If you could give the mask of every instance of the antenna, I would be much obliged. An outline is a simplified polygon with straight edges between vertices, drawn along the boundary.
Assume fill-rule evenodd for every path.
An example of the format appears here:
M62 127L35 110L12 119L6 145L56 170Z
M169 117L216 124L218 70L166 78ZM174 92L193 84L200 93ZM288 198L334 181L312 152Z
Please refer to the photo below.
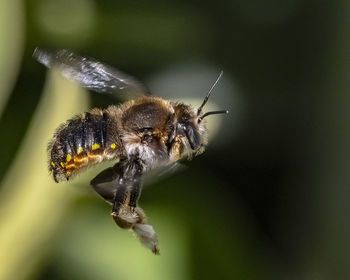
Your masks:
M199 115L201 112L204 106L207 102L210 96L212 91L221 78L223 74L223 72L222 70L216 80L211 87L203 102L200 107L199 107L197 111L197 115Z
M202 121L202 119L203 119L209 115L218 114L227 114L230 112L227 110L221 110L219 111L211 111L204 114L203 116L199 117L198 122L198 123Z

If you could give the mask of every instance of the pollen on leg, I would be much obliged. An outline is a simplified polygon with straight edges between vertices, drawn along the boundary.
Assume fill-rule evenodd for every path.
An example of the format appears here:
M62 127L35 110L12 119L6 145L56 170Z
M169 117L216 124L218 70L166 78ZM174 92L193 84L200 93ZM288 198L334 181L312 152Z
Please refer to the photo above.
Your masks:
M78 155L83 152L83 148L81 147L80 146L77 150L77 153Z
M55 167L55 164L52 160L51 165L53 167Z
M116 144L114 143L109 146L113 149L117 148L116 147Z

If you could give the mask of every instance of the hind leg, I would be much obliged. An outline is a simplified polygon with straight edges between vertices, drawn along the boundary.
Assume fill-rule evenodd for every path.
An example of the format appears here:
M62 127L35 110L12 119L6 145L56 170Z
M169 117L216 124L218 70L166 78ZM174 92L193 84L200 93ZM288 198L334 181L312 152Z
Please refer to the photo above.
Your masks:
M135 232L142 244L151 249L154 254L159 254L158 243L156 234L152 226L147 223L147 218L143 210L137 206L138 199L140 195L142 184L142 176L140 171L129 163L119 162L113 168L109 168L103 171L90 182L95 191L107 201L112 204L112 211L111 215L118 226L125 229L131 229ZM134 170L136 172L130 172L130 169Z

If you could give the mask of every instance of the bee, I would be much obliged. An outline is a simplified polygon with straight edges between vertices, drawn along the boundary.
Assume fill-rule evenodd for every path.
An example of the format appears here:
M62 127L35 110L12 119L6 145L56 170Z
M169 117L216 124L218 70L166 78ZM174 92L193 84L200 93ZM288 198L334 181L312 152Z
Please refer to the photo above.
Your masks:
M170 168L178 163L182 159L189 159L203 152L207 144L207 131L205 119L208 115L229 113L225 110L202 113L203 109L209 98L213 89L223 75L222 71L213 84L200 107L196 109L192 106L177 102L173 102L157 97L151 96L148 90L142 83L118 70L104 64L91 58L80 56L66 49L51 51L37 48L32 56L48 68L57 68L65 78L78 82L81 86L99 93L121 94L125 89L137 93L136 97L119 105L112 105L102 110L96 108L76 116L70 119L57 128L48 146L49 162L49 170L56 182L67 180L85 168L99 163L106 160L119 160L115 165L104 170L95 177L90 183L94 190L106 201L112 205L111 214L115 222L120 228L133 230L143 244L155 254L159 254L158 241L155 231L148 221L143 209L138 206L138 200L141 192L143 175L160 167Z

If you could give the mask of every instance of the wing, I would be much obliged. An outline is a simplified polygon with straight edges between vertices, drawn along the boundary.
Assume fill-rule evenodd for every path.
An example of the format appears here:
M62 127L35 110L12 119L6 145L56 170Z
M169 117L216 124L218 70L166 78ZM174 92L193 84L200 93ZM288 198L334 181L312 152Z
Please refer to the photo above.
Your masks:
M159 254L158 243L157 237L152 225L147 224L147 218L142 208L138 207L137 204L141 191L142 183L142 172L139 163L131 160L123 159L113 167L106 169L99 174L90 182L95 191L107 201L112 204L112 211L111 215L118 226L125 229L131 229L136 233L142 244L151 249L154 254Z
M58 68L66 79L76 81L84 87L99 93L105 93L114 94L122 90L126 90L139 95L148 95L149 91L143 84L132 77L116 69L91 58L78 55L66 49L51 51L39 48L36 48L32 56L48 68Z
M186 165L178 161L162 166L162 165L150 171L145 174L144 179L146 186L152 184L154 184L165 179L183 171L187 169Z

